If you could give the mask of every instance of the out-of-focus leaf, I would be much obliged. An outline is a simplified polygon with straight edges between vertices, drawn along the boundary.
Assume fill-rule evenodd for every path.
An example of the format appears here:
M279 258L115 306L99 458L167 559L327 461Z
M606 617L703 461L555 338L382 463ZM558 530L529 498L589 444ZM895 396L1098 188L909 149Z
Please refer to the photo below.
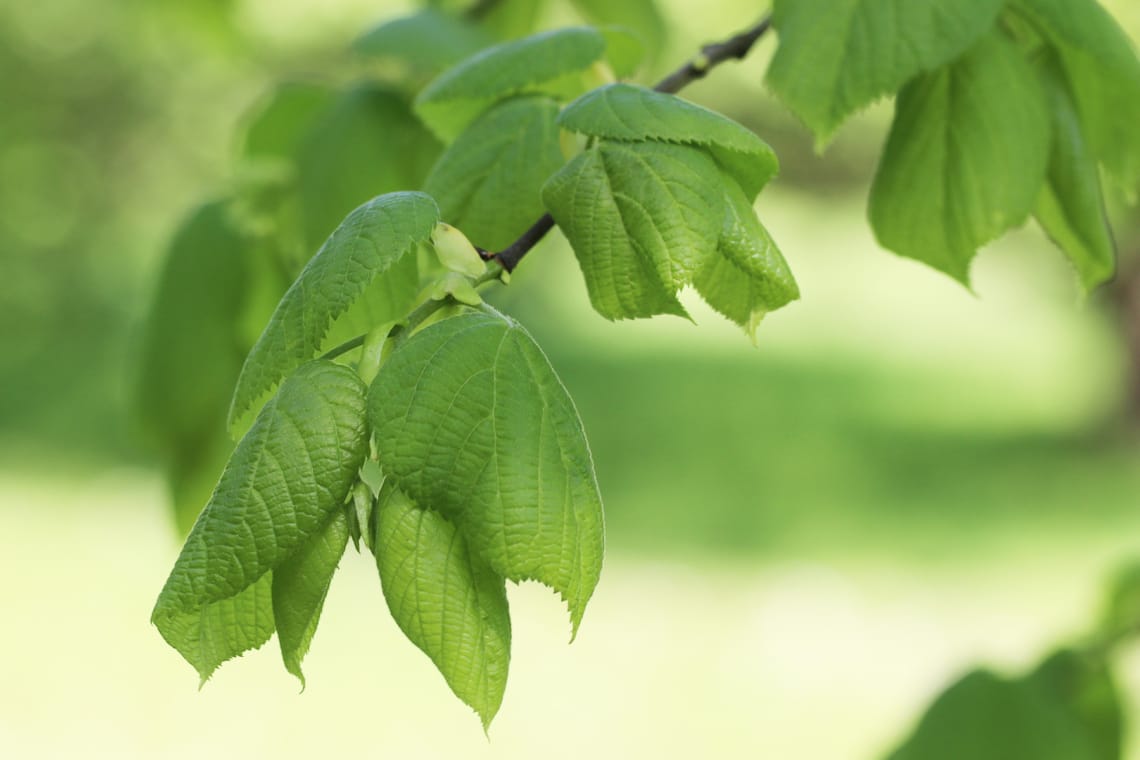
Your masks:
M382 23L366 32L353 43L353 50L371 57L403 61L417 71L435 74L491 44L492 38L475 25L467 21L461 16L431 8L426 9Z

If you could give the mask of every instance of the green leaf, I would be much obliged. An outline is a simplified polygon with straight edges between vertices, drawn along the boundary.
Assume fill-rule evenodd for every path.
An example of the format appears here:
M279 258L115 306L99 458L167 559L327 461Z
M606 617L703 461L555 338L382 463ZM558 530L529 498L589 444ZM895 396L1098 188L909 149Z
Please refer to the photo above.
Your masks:
M673 95L660 93L640 86L618 83L590 91L566 107L558 122L565 129L604 139L627 141L661 141L706 146L724 171L737 180L751 200L778 171L778 162L774 152L765 142L745 127L717 113Z
M385 488L378 503L376 535L377 562L384 595L393 618L408 638L432 659L457 697L477 711L486 729L499 709L506 685L510 653L510 621L504 578L496 573L470 548L459 530L438 512L419 508L394 487Z
M240 152L242 157L248 160L285 159L291 162L316 119L331 106L336 96L336 92L323 85L313 83L293 82L280 85L260 102L247 124Z
M1004 0L774 0L773 24L779 34L780 44L767 72L767 83L783 101L815 134L821 143L826 141L846 117L884 95L893 94L916 75L930 71L957 58L992 29Z
M369 396L369 414L379 460L387 477L421 507L437 511L456 524L473 552L502 576L516 581L536 580L556 590L566 600L575 631L600 575L603 550L603 516L589 449L574 405L541 350L518 324L502 316L478 312L450 318L423 329L394 351L373 383Z
M267 626L272 631L272 618L269 578L272 573L321 532L334 512L340 511L368 452L363 384L351 369L319 360L303 365L283 383L235 449L207 506L191 532L158 599L151 619L166 640L187 658L205 680L221 662L261 643ZM214 642L207 648L198 640Z
M421 187L423 180L439 153L440 146L414 115L403 95L371 85L359 85L343 93L311 128L297 154L298 178L307 249L311 253L326 239L349 212L377 195Z
M315 632L332 578L346 549L348 537L348 520L345 510L335 510L321 529L273 571L272 591L273 613L285 668L304 684L305 680L300 666Z
M605 45L604 37L594 29L582 27L546 32L485 49L444 73L425 88L416 100L416 110L428 125L446 141L452 140L479 114L496 101L514 95L528 93L558 94L566 89L566 77L583 73L604 55Z
M358 38L352 45L354 51L372 57L399 60L409 65L414 70L431 74L437 73L482 49L491 42L490 37L460 16L430 8L426 8L415 13L379 24Z
M598 31L604 36L606 43L605 57L611 68L614 76L619 79L629 78L638 72L646 56L646 47L642 38L627 28L615 26L599 26Z
M1106 594L1105 607L1098 633L1101 638L1108 640L1114 640L1134 637L1140 633L1140 563L1135 561L1120 568L1115 572Z
M754 341L757 326L765 314L783 306L799 297L798 287L780 251L760 221L743 191L734 182L726 181L724 186L725 210L717 251L695 275L693 283L706 301L716 310L744 328Z
M1037 200L1035 217L1047 233L1072 261L1086 290L1090 290L1111 278L1115 270L1115 248L1105 211L1097 162L1086 141L1074 102L1063 75L1053 65L1045 72L1047 89L1050 97L1052 125L1052 146L1046 182Z
M938 697L921 719L912 736L895 752L889 756L891 760L1064 760L1105 760L1094 749L1079 723L1047 692L1028 680L1007 680L981 670L968 674Z
M898 253L924 262L968 284L970 262L979 247L1024 222L1035 203L1043 183L1050 149L1049 119L1044 91L1035 73L1010 41L996 31L951 65L912 81L900 94L890 135L871 191L870 218L881 245Z
M463 230L468 237L487 250L502 250L544 213L540 192L542 184L563 165L556 119L560 110L554 100L544 96L520 96L496 104L474 121L440 157L425 183L424 190L436 199L443 219Z
M1015 0L1013 7L1027 16L1055 47L1069 81L1089 143L1106 170L1131 194L1140 186L1140 113L1140 60L1130 39L1099 2L1091 0Z
M640 40L644 48L655 54L662 49L666 41L667 33L666 25L655 0L623 0L616 2L609 0L573 0L573 4L588 22L598 25L611 25L631 30Z
M480 27L501 40L510 40L535 32L547 0L496 0L492 2L483 2L483 10L477 18ZM470 10L478 1L466 3L466 10Z
M609 319L644 317L662 314L687 315L675 295L680 288L689 283L715 253L724 215L722 179L714 161L700 148L659 142L635 143L605 142L575 158L548 182L543 191L543 201L571 243L584 274L591 301L597 312Z
M1082 727L1099 760L1117 760L1121 759L1125 718L1118 691L1111 673L1103 657L1084 654L1076 650L1061 649L1048 656L1028 678L1030 682L1043 692L1050 695L1062 705L1076 723Z
M333 320L345 312L371 287L387 287L372 283L406 258L414 260L417 245L427 240L439 218L438 209L430 197L422 193L402 192L379 196L353 211L335 231L285 294L242 368L230 413L231 427L287 374L316 355Z

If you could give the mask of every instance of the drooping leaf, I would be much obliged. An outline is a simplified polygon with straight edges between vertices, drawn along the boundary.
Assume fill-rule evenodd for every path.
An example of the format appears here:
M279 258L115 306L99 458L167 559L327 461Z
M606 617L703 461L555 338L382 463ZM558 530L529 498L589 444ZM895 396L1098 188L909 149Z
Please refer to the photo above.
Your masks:
M331 581L347 546L348 534L348 522L345 510L333 510L323 527L274 570L272 584L273 616L286 669L304 683L301 664L314 635Z
M495 101L514 95L528 93L558 94L564 90L567 76L580 75L603 56L605 45L604 37L594 29L582 27L545 32L485 49L445 72L426 87L416 99L416 110L428 125L446 141L451 141L476 117Z
M502 316L479 312L453 317L425 328L394 351L372 385L369 396L369 414L379 459L387 477L419 506L437 511L456 524L473 553L487 562L498 575L517 581L536 579L560 593L567 602L575 631L599 577L603 550L603 513L588 446L575 407L540 349L518 324Z
M1103 657L1069 649L1061 649L1048 656L1027 679L1042 692L1052 696L1084 731L1094 749L1098 760L1118 760L1122 757L1123 729L1125 720L1119 694L1111 673Z
M240 151L242 158L249 160L282 159L292 162L300 146L316 119L330 107L336 96L335 91L324 85L302 82L289 82L279 86L259 103L247 124Z
M438 202L442 218L459 228L477 244L488 250L502 250L545 212L540 195L541 186L563 163L556 120L560 108L553 100L544 96L521 96L506 100L492 107L474 121L442 155L427 178L423 189Z
M1103 760L1085 734L1080 724L1047 692L1028 680L1005 680L987 671L979 670L968 674L941 694L922 717L910 738L897 750L889 756L889 760L1068 760Z
M349 212L377 195L419 188L441 147L414 115L403 95L372 85L358 85L342 94L313 125L299 149L297 160L298 179L307 250L311 253L328 237Z
M510 623L504 578L496 573L470 548L461 532L437 511L419 508L395 487L386 487L382 493L377 508L375 547L383 591L393 618L408 638L432 659L455 694L479 714L485 729L499 710L506 684L510 653Z
M288 373L316 355L333 320L345 312L372 286L375 281L406 258L414 259L416 246L428 239L439 218L438 209L430 196L415 192L401 192L379 196L353 211L336 230L286 293L242 367L230 412L231 427Z
M267 626L272 630L270 574L318 534L335 511L340 511L368 451L363 384L349 368L318 360L304 365L291 375L261 411L251 429L238 444L211 499L190 534L156 603L151 619L167 641L186 657L205 680L219 663L261 643ZM213 643L208 650L199 643L207 638Z
M600 138L625 141L661 141L699 145L708 149L726 173L735 178L751 200L778 171L778 161L773 151L763 140L741 125L717 113L675 96L628 84L618 83L590 91L567 106L559 119L559 124L566 129Z
M1034 206L1044 180L1050 145L1049 119L1044 91L1032 67L1003 35L995 31L951 65L913 81L900 93L894 123L871 190L870 220L881 245L899 254L922 261L968 284L970 262L979 247L1024 222Z
M1140 121L1140 60L1129 38L1102 5L1094 0L1016 0L1012 7L1027 16L1055 47L1070 85L1088 141L1098 159L1109 173L1130 193L1135 193L1140 185L1140 131L1135 127Z
M693 282L701 296L716 310L741 326L754 339L756 328L764 315L798 298L799 290L787 264L775 243L761 223L743 191L734 182L726 181L724 186L725 202L724 218L716 253L695 275Z
M892 94L917 75L931 71L955 59L991 31L1004 0L775 0L773 21L781 42L767 72L767 82L786 105L824 142L848 116L882 96Z
M667 34L667 29L656 0L623 0L617 3L610 0L573 0L573 4L587 21L598 26L611 25L629 29L640 39L645 50L655 53L663 48Z
M574 159L549 181L543 190L543 201L571 243L584 274L591 301L597 312L609 319L645 317L661 314L686 315L675 295L679 289L690 282L715 252L724 213L721 174L713 160L701 149L685 145L655 142L632 143L604 142Z
M1052 125L1052 146L1046 181L1037 201L1034 215L1046 232L1071 260L1086 291L1110 279L1115 269L1115 248L1105 209L1096 157L1088 146L1074 102L1062 72L1050 67L1045 72L1047 89L1049 93Z
M458 15L431 8L425 8L415 13L384 22L367 31L354 42L352 47L356 52L375 58L399 60L407 64L415 71L434 74L464 59L490 44L492 39L477 27Z

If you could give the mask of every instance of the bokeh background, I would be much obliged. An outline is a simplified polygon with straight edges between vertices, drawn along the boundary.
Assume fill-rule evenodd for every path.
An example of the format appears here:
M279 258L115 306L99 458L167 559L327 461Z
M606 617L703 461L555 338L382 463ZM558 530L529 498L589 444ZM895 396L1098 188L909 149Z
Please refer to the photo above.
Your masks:
M761 76L773 42L685 93L757 129L782 156L782 177L761 197L758 208L798 276L804 299L766 319L755 348L732 326L690 298L698 325L671 318L613 326L591 312L571 253L554 241L529 257L500 302L532 329L575 398L592 443L608 514L608 556L603 578L573 647L564 613L554 596L531 584L511 589L516 651L506 699L487 742L475 719L389 619L371 562L350 550L334 583L306 669L310 686L301 695L271 646L225 666L200 693L195 675L147 623L152 603L180 546L157 458L138 437L129 403L140 328L169 236L188 208L231 184L236 135L252 104L280 78L351 67L347 46L363 29L409 6L380 0L0 0L0 668L0 755L7 757L302 757L346 751L386 757L692 757L875 758L897 743L936 692L975 663L1015 672L1093 624L1108 576L1140 556L1140 423L1131 401L1125 276L1119 285L1083 299L1062 256L1031 228L986 249L975 266L975 291L877 248L863 214L867 190L890 113L889 103L858 116L821 157L808 136L765 92ZM670 34L658 70L753 21L762 8L735 0L662 3ZM1121 682L1133 724L1140 727L1140 652L1125 652ZM1134 210L1119 213L1118 234L1126 271L1140 258L1140 224ZM1130 0L1106 3L1137 39L1140 9ZM544 25L574 19L569 10L553 2ZM1140 758L1139 728L1128 736L1129 757Z

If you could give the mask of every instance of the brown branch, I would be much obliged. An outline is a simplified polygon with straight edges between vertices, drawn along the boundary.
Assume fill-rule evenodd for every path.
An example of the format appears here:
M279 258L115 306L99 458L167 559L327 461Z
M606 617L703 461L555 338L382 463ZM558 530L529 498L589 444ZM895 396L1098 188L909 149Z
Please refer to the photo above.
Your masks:
M771 16L767 15L753 26L723 41L703 46L700 54L690 60L658 82L653 89L659 92L673 94L694 82L705 77L711 69L728 60L740 60L747 56L758 40L771 29ZM511 272L528 252L535 247L554 226L555 222L551 214L545 214L509 246L491 257L499 262L507 272Z

